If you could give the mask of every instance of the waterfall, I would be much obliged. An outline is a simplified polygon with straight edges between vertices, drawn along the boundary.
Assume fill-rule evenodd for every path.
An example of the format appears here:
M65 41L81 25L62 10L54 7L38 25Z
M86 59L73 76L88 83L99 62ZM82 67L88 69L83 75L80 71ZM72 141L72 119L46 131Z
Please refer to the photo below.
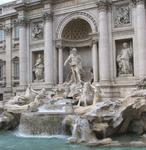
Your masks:
M65 134L62 126L62 122L65 116L65 114L49 113L44 113L37 112L33 113L23 113L21 116L19 128L19 132L22 134L35 135L49 135L47 136L56 135L63 135Z

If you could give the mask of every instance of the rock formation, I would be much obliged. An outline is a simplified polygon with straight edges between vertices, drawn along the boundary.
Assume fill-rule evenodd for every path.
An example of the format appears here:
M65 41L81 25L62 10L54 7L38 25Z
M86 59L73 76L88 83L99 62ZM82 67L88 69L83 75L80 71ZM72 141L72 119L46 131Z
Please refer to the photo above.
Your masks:
M56 106L64 107L68 110L63 114L65 115L62 119L63 126L71 133L71 137L68 140L69 143L84 143L90 146L95 145L93 146L111 144L114 142L109 138L106 137L111 137L114 135L130 133L134 133L142 135L146 132L146 89L140 88L132 92L132 93L121 100L107 100L101 99L102 92L101 92L99 87L93 86L87 83L82 86L72 86L77 88L78 90L78 93L80 97L79 99L74 95L75 99L62 99L64 96L61 88L56 92L58 97L50 97L55 98L53 101L53 107ZM45 112L42 117L40 112L37 112L38 107L43 104L43 99L46 92L43 88L35 97L30 103L27 102L31 100L26 99L26 104L22 105L22 103L20 104L22 96L13 103L15 101L10 101L4 105L4 112L0 116L0 129L13 129L19 124L20 114L24 117L20 119L25 125L25 129L27 129L27 125L28 121L30 125L33 133L39 133L36 131L34 132L35 128L35 121L33 121L33 116L39 122L39 116L43 121L46 120L48 124L51 123L49 119L45 119L46 117ZM79 106L74 105L74 101L82 99L87 101L91 92L93 97L91 105ZM69 91L76 92L75 90L70 90L73 88L69 87ZM89 92L88 84L90 85L91 91ZM49 133L51 129L51 124L48 131ZM43 129L43 133L45 133L45 128L40 128ZM66 95L69 92L64 90ZM80 91L78 87L82 88ZM37 127L39 130L39 123ZM31 115L32 119L29 119L30 117ZM51 114L46 114L49 116ZM48 101L51 103L51 100ZM55 115L53 113L51 115Z
M98 102L94 105L86 107L80 107L75 109L75 112L76 116L72 116L72 119L74 119L74 121L70 121L71 125L70 126L72 130L72 136L69 140L70 142L74 142L79 143L82 138L78 138L77 136L78 134L76 133L80 132L81 135L82 133L82 129L85 131L89 131L85 133L82 135L86 136L84 142L86 143L90 143L90 141L86 139L95 139L95 136L92 135L96 135L96 137L103 138L115 135L129 133L143 134L146 130L146 116L145 118L146 110L146 99L145 94L146 96L146 90L137 90L133 92L133 93L122 100L113 101L109 100ZM81 130L77 125L80 124ZM86 127L86 130L83 128ZM88 137L92 137L93 138L88 138Z
M44 100L46 90L44 89L38 92L34 90L29 86L28 86L24 95L18 96L16 96L12 99L7 102L8 103L3 104L3 112L1 112L0 117L0 130L4 130L15 129L19 124L20 117L22 113L27 112L32 112L37 111L37 108L43 104L43 98ZM33 98L32 98L34 93L37 95Z

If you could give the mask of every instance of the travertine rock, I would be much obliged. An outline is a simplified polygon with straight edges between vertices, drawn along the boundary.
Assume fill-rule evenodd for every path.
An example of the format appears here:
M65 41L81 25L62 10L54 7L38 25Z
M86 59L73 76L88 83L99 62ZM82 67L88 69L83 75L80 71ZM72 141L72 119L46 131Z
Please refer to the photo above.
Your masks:
M19 123L20 115L18 114L8 113L10 112L4 111L0 116L0 130L11 130L15 129L18 125Z
M71 120L70 125L72 128L72 135L71 139L68 140L72 142L78 143L80 139L78 139L77 133L80 132L82 133L82 130L86 131L88 130L84 136L85 141L86 143L91 142L86 139L86 138L91 136L92 135L96 134L96 137L104 138L108 136L111 136L115 134L121 134L131 132L131 133L142 134L146 131L146 119L145 115L146 111L146 105L145 90L137 90L139 91L135 91L130 95L123 99L123 101L114 101L108 100L96 103L95 107L94 105L86 107L81 107L75 108L75 112L77 116L74 116L70 117L72 121ZM78 123L80 128L78 128Z
M71 133L72 131L72 136L69 138L68 139L69 143L97 143L98 141L95 135L91 129L90 126L89 121L85 118L83 118L79 116L78 117L76 116L69 116L62 122L65 124L71 126L72 130Z

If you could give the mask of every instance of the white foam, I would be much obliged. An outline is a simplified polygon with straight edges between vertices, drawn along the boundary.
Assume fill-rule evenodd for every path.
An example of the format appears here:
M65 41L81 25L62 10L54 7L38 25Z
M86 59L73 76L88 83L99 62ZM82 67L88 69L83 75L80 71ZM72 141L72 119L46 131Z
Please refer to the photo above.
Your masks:
M65 107L64 107L61 109L54 109L56 110L50 109L46 109L46 106L44 105L38 108L38 112L48 112L53 113L54 112L56 113L61 112L59 113L65 112Z
M66 139L67 137L68 136L62 135L49 135L45 134L37 135L31 135L19 132L20 131L15 131L14 134L15 136L25 138L46 138L50 139L53 138L62 139Z

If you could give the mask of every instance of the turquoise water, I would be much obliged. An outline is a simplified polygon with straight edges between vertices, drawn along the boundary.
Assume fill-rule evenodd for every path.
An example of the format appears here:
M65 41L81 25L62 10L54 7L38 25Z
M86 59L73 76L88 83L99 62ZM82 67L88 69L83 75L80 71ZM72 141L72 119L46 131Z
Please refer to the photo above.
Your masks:
M100 148L102 147L96 148L91 148L81 145L70 145L66 143L66 139L48 138L28 138L18 137L13 134L15 133L9 132L1 132L0 135L0 150L146 150L146 147L137 148L131 147L112 148Z

